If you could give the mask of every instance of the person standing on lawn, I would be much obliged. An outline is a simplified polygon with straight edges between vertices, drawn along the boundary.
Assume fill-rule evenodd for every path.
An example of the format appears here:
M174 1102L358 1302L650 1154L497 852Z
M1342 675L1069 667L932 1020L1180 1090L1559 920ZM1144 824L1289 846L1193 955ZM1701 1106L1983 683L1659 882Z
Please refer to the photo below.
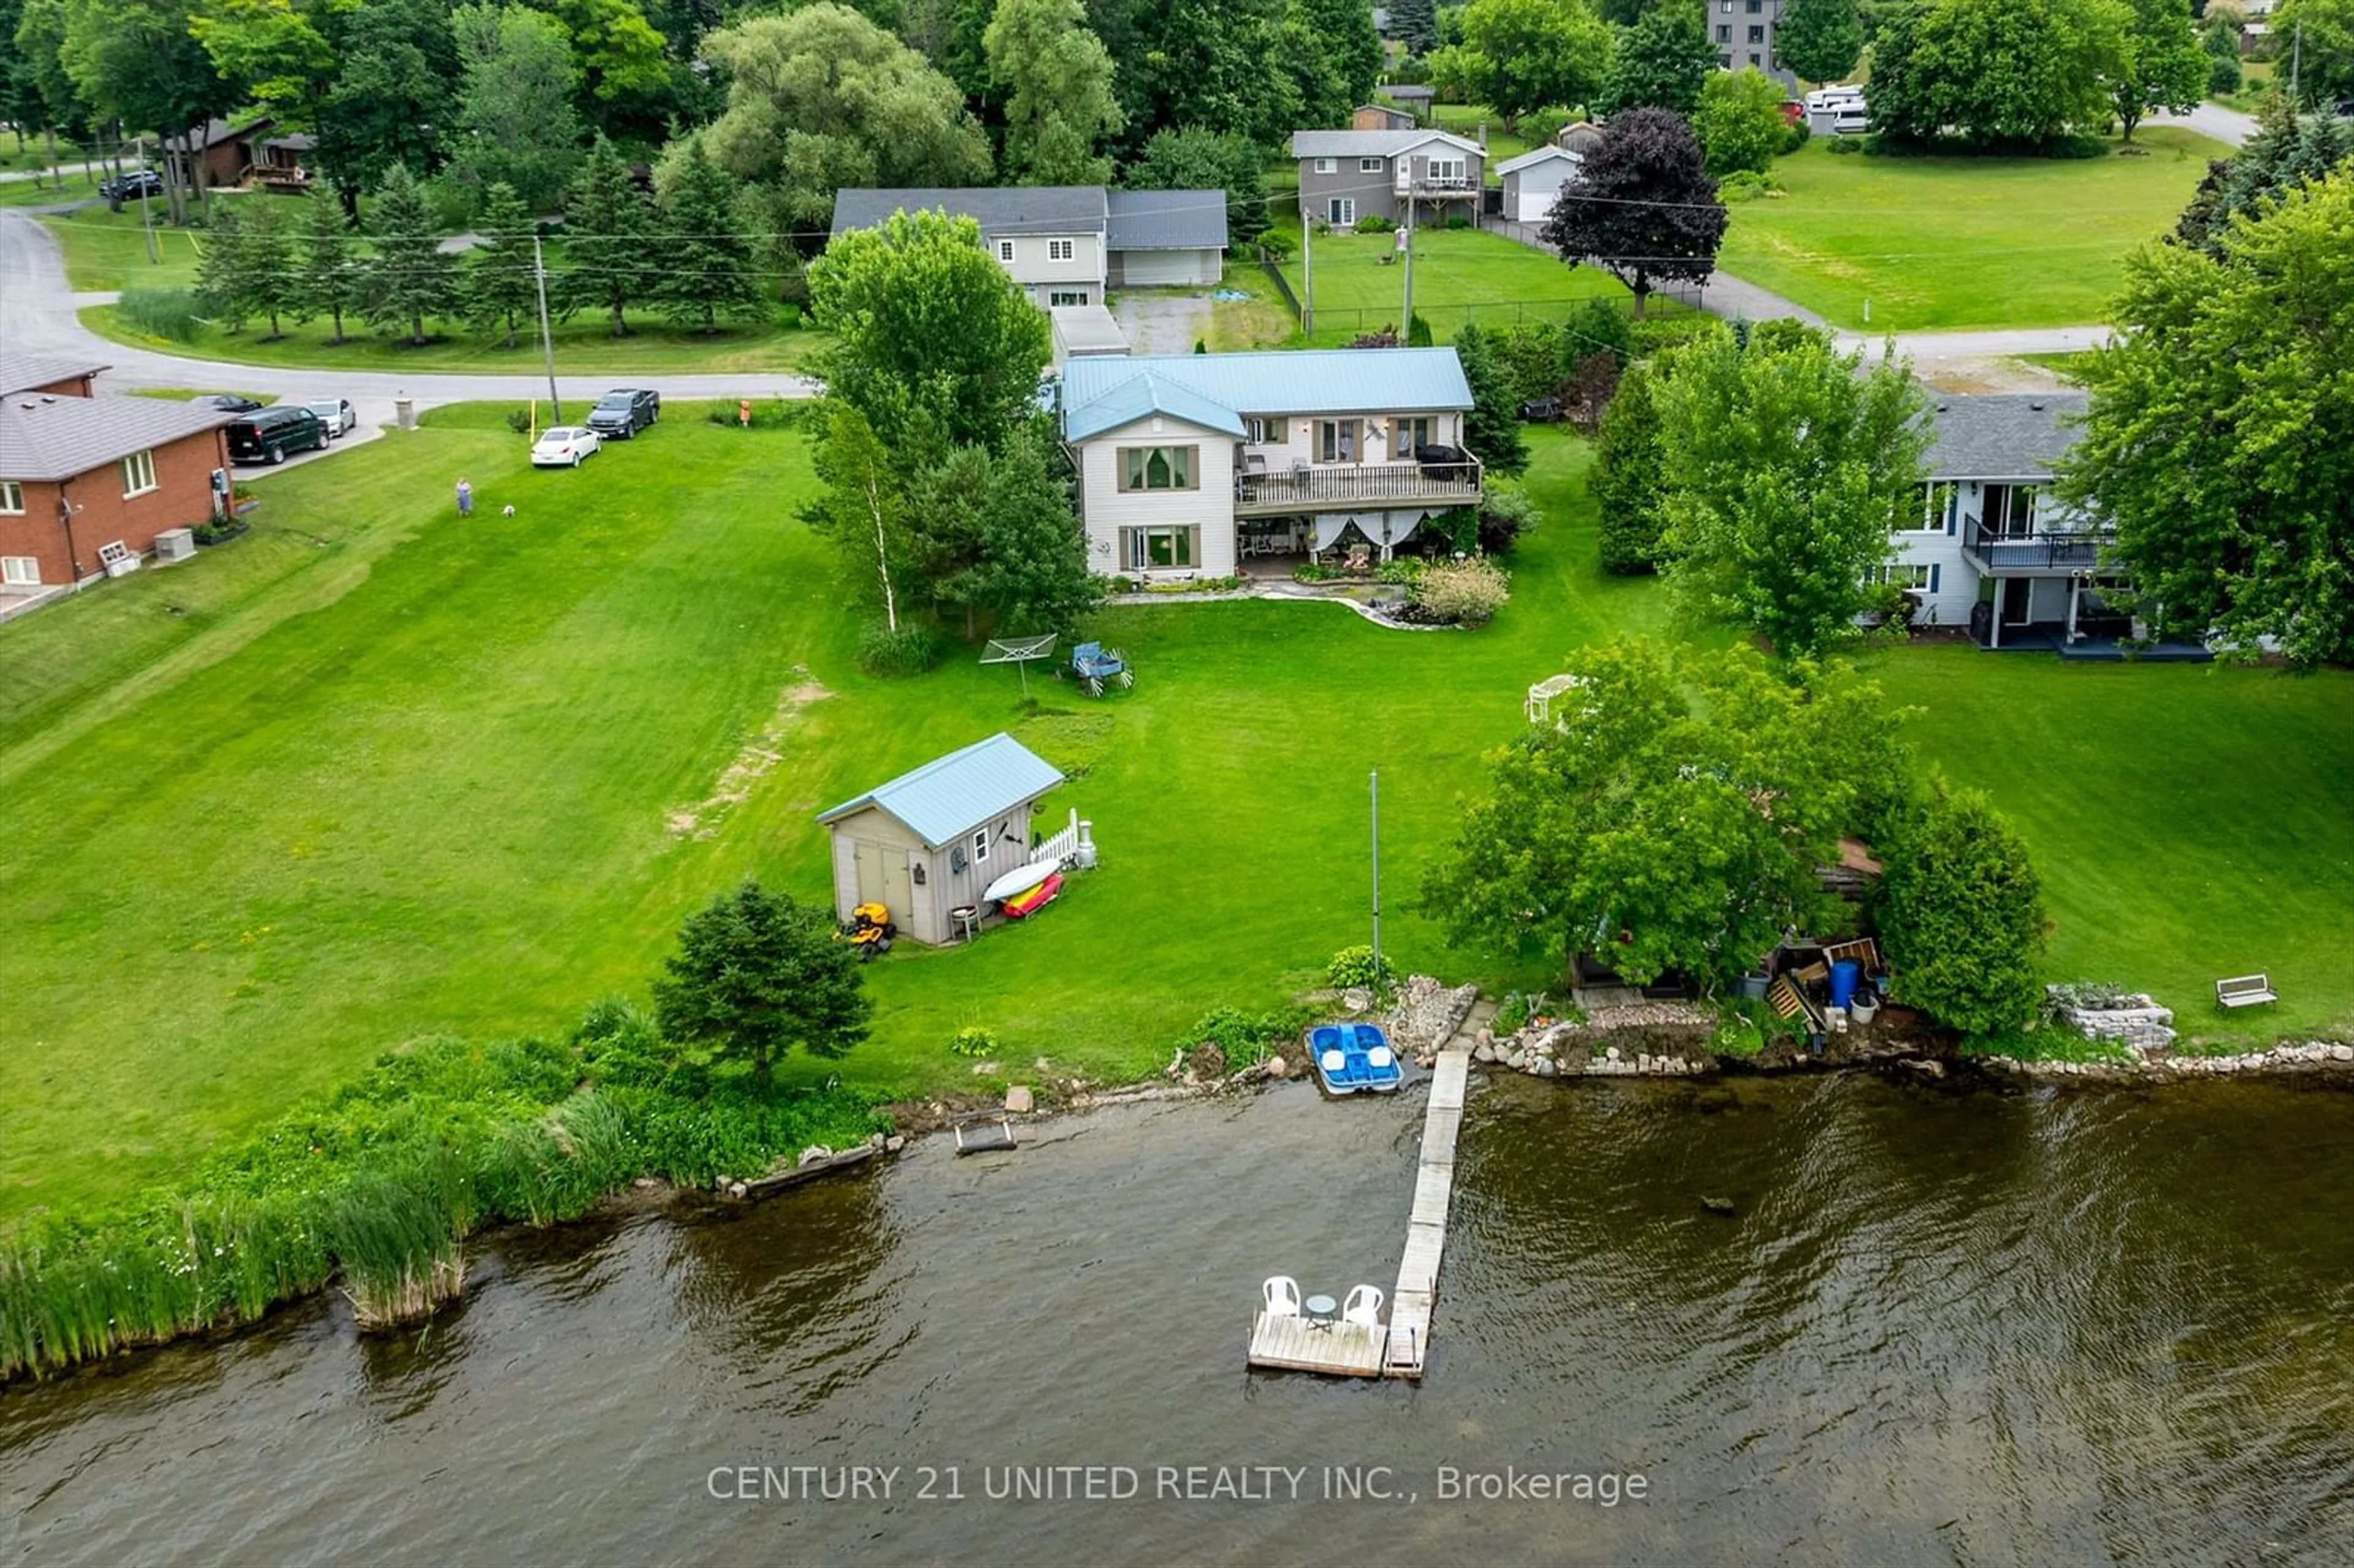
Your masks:
M470 518L472 514L473 495L470 482L461 476L456 482L456 499L458 514L461 518Z

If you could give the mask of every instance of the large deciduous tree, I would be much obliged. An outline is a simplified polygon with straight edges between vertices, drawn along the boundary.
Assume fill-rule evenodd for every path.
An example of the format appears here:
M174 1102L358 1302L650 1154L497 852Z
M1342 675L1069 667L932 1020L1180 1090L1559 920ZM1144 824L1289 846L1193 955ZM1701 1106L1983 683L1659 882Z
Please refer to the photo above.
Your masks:
M1773 45L1784 66L1806 81L1827 82L1843 79L1857 68L1865 37L1858 0L1789 0L1776 27Z
M1130 151L1160 129L1204 125L1270 145L1300 125L1297 83L1281 63L1287 56L1284 31L1288 0L1087 0L1092 27L1119 66L1114 87L1119 97Z
M2211 63L2193 29L2190 0L2122 0L2126 9L2121 51L2111 84L2111 100L2126 140L2130 141L2137 126L2148 113L2164 111L2180 113L2195 108L2204 100Z
M1543 238L1573 266L1587 262L1609 271L1634 291L1636 314L1642 314L1650 290L1660 281L1700 282L1710 274L1728 221L1713 179L1705 172L1702 150L1689 123L1668 111L1643 108L1613 118L1584 155L1578 179L1564 185L1542 231Z
M2063 493L2116 531L2114 556L2159 628L2192 636L2215 633L2245 648L2268 636L2297 664L2354 661L2354 399L2345 392L2354 310L2354 170L2347 168L2221 230L2212 253L2167 244L2146 247L2129 261L2126 289L2112 312L2124 334L2089 361L2090 412L2064 474Z
M2032 1022L2042 996L2039 964L2049 929L2038 878L2024 844L1982 795L1950 789L1941 782L1896 810L1874 847L1884 863L1884 876L1875 894L1875 914L1891 974L1891 999L1967 1035L1988 1036L2020 1028Z
M1829 682L1808 667L1778 673L1750 650L1706 653L1620 641L1575 655L1569 671L1581 683L1553 705L1554 724L1530 727L1495 756L1488 791L1464 803L1456 842L1425 876L1420 903L1458 945L1569 959L1588 950L1638 984L1673 969L1721 988L1751 968L1791 929L1815 929L1829 907L1815 868L1830 861L1858 811L1861 758L1893 754L1893 722L1872 687Z
M710 1046L719 1058L748 1065L756 1086L767 1089L775 1062L796 1048L818 1057L837 1059L866 1037L871 1012L854 950L839 939L826 913L750 882L716 898L684 922L677 948L652 986L659 1028L673 1042Z
M996 447L1034 405L1038 378L1050 355L1046 318L981 247L979 226L970 218L927 212L896 214L880 228L843 234L807 270L815 317L833 335L822 366L831 391L861 410L886 446L917 461L956 444Z
M864 415L852 403L836 396L824 401L813 461L822 490L802 514L817 533L832 541L841 557L843 579L857 600L881 611L885 628L896 635L900 626L903 595L913 585L915 542L909 528L906 469L879 439Z
M462 73L456 98L457 129L451 161L457 175L481 193L503 183L532 211L547 211L558 201L579 164L582 124L573 104L578 75L570 43L559 23L541 11L519 5L470 5L452 13L452 26Z
M777 228L824 228L831 221L833 193L843 186L953 186L981 183L991 174L988 143L955 85L905 44L854 10L823 0L786 16L756 16L705 38L702 54L729 73L728 108L706 131L713 157L729 173L762 190Z
M1915 0L1883 16L1873 45L1870 84L1872 122L1876 132L1906 141L1930 143L1952 130L1969 141L1990 146L2044 146L2074 131L2099 126L2115 111L2110 90L2124 60L2124 8L2118 0Z
M1439 50L1431 58L1433 77L1469 101L1489 105L1510 128L1524 115L1547 107L1575 107L1600 95L1611 69L1614 44L1610 27L1582 0L1470 0L1461 14L1462 42Z
M1200 129L1167 129L1155 133L1124 172L1121 183L1129 189L1148 190L1222 189L1225 192L1229 241L1239 246L1268 228L1265 155L1247 137Z
M1691 124L1703 151L1704 165L1709 175L1720 179L1736 173L1765 173L1788 140L1788 124L1781 111L1785 95L1781 86L1753 68L1739 71L1714 73L1704 86Z
M1121 126L1121 111L1113 92L1114 64L1100 40L1087 28L1081 0L999 0L983 40L991 82L1001 95L1005 119L1003 172L1027 185L1097 185L1108 181L1112 163L1098 150Z
M343 19L338 70L318 108L316 163L345 193L348 207L362 191L373 190L396 163L416 177L440 168L453 112L459 63L446 15L436 6L411 4L405 0L364 0Z
M567 203L565 227L567 259L560 294L565 310L592 308L607 312L613 338L629 335L627 310L652 303L665 263L659 252L661 227L655 207L618 150L600 134L579 172Z
M1082 528L1072 507L1068 485L1060 473L1050 429L1034 418L1016 429L987 463L987 477L978 494L980 558L949 587L949 598L989 613L1001 634L1055 633L1069 638L1102 601L1102 584L1089 570Z
M666 316L707 334L716 331L720 318L753 318L769 309L754 271L752 242L743 234L738 185L709 155L698 132L675 143L656 175L660 203L662 262L655 294Z
M1660 390L1666 488L1668 580L1684 607L1702 617L1727 620L1762 633L1786 656L1810 657L1852 634L1854 618L1868 606L1867 577L1890 556L1892 530L1919 512L1925 445L1923 393L1903 363L1886 359L1866 371L1859 356L1838 354L1828 334L1793 326L1739 336L1726 330L1678 349L1673 375Z
M2324 110L2342 101L2354 100L2354 0L2284 0L2269 21L2274 37L2284 42L2283 55L2289 54L2286 41L2303 36L2296 60L2297 90L2304 106ZM2275 80L2280 80L2278 61L2275 65Z
M1371 6L1359 0L1288 0L1282 32L1284 48L1280 58L1295 86L1300 126L1317 127L1346 124L1354 106L1369 101L1384 59L1381 41L1373 26Z
M363 317L378 327L407 326L411 344L427 344L426 320L451 314L459 302L454 258L440 249L440 238L422 192L405 164L394 163L383 174L374 207L372 228L373 249L362 267Z
M1702 7L1687 0L1651 6L1618 36L1616 54L1602 97L1608 112L1617 113L1640 107L1657 107L1690 116L1699 103L1702 87L1720 69L1719 48L1709 37Z

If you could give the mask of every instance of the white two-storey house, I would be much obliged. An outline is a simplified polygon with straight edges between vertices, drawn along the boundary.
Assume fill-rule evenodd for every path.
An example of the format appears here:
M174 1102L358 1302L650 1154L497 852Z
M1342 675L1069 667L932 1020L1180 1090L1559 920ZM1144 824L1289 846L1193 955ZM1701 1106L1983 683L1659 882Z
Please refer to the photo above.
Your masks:
M880 226L896 211L938 210L977 220L984 248L1041 308L1101 306L1108 287L1214 284L1222 278L1226 232L1225 198L1221 190L1115 191L1090 186L842 189L836 196L831 234Z
M1463 447L1463 421L1473 397L1452 348L1320 351L1075 359L1065 366L1058 398L1063 434L1077 471L1091 566L1100 573L1140 580L1234 576L1259 563L1277 570L1305 558L1357 553L1384 560L1432 516L1480 502L1481 467Z

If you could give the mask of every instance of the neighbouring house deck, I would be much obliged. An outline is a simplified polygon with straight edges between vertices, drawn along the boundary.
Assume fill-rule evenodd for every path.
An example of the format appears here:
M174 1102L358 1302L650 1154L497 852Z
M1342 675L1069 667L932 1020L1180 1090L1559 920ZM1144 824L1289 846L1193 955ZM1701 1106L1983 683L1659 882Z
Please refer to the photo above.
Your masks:
M1265 516L1385 503L1466 505L1478 503L1482 494L1480 464L1468 456L1459 463L1301 466L1284 471L1240 471L1235 477L1235 516Z
M2103 549L2111 542L2111 535L2092 531L2038 533L2019 536L1990 534L1974 520L1968 526L1964 542L1964 556L1984 575L2045 574L2061 571L2091 571L2097 567Z
M1999 647L1990 647L1983 636L1973 638L1981 652L2056 653L2064 660L2093 662L2207 662L2213 661L2213 652L2203 644L2167 641L2137 647L2130 640L2106 634L2080 634L2072 643L2063 624L2033 623L2026 626L2005 626Z

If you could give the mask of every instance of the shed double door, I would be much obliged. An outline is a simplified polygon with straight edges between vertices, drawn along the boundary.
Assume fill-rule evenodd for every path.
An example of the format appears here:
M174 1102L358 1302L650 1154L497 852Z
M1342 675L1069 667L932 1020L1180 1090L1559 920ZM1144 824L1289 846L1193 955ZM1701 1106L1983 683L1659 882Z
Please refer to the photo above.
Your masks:
M875 902L885 905L895 922L913 934L914 910L907 850L903 848L868 840L854 841L858 900L862 903Z

